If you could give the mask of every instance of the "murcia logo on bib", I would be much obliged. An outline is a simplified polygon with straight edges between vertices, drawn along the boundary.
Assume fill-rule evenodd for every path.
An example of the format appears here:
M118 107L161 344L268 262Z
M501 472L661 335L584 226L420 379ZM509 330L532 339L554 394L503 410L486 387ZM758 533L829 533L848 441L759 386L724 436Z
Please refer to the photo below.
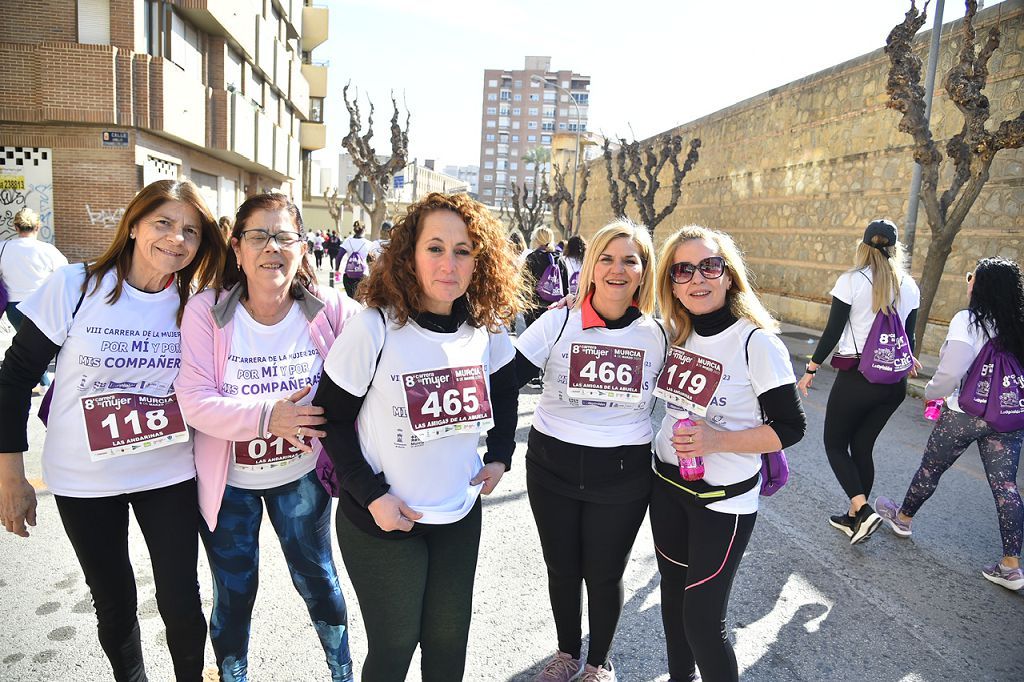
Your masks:
M645 351L641 349L585 343L571 343L569 362L569 379L566 394L574 398L598 398L610 401L632 404L640 403L642 399L643 371Z
M414 435L424 442L460 433L481 433L487 431L493 424L485 371L482 365L461 366L401 374L401 382L405 395L408 418Z
M705 416L723 376L723 367L720 362L678 347L673 346L669 350L666 362L658 379L654 395L701 417Z
M142 394L119 392L80 398L91 460L98 461L114 457L150 451L176 443L187 441L190 437L174 393L161 397Z

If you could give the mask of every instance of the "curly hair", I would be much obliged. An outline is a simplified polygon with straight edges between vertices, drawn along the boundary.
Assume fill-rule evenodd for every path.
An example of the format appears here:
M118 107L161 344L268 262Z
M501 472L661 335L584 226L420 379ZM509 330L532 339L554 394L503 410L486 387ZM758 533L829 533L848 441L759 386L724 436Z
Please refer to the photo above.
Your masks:
M1018 264L1011 260L999 257L981 258L977 263L968 309L971 321L988 335L988 329L992 328L1001 346L1024 362L1024 277Z
M466 294L471 325L485 326L494 333L503 325L511 326L516 314L529 308L529 293L509 244L507 234L485 206L463 194L448 195L434 192L408 207L406 215L400 218L391 230L390 239L368 276L359 285L355 297L368 306L389 310L393 319L400 325L406 324L409 318L423 310L423 294L415 270L415 250L424 218L432 212L446 210L455 213L465 222L472 243L475 262L473 273Z

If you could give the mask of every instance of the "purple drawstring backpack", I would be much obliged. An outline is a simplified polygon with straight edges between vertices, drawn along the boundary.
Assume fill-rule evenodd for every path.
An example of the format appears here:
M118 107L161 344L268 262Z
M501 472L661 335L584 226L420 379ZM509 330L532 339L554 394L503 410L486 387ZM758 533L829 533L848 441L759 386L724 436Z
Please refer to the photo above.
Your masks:
M761 454L761 467L760 471L761 481L759 495L766 497L773 495L787 484L789 476L789 467L787 458L784 449L772 452ZM757 328L748 335L744 345L745 357L749 372L749 342ZM765 417L762 409L762 421L766 422Z
M546 268L537 282L536 291L540 299L549 302L554 302L560 300L564 295L561 278L561 273L556 263L553 253L548 253L549 264Z
M995 339L990 339L983 347L972 364L961 387L958 404L965 413L981 418L994 430L1003 434L1024 429L1024 371L1019 360Z
M848 370L857 368L869 382L876 384L895 384L909 375L913 367L914 358L910 348L909 338L896 310L887 313L879 309L876 315L868 336L859 355L833 355L830 363L836 370ZM855 348L856 340L852 333L852 324L850 329ZM871 282L867 275L861 272L863 276Z

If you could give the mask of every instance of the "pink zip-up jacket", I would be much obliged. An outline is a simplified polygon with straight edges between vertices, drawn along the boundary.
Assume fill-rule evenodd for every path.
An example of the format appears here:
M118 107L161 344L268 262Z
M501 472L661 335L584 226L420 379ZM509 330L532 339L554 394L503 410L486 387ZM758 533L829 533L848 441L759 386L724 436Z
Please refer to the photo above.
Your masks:
M240 286L222 293L218 302L213 290L206 290L192 297L186 306L181 326L181 365L175 385L175 391L185 420L194 430L194 450L200 511L211 531L215 529L231 462L231 442L252 440L265 434L276 399L248 401L224 395L221 391L233 330L233 317L240 303ZM308 323L311 338L321 357L325 358L346 320L361 310L362 306L336 289L317 289L297 301ZM319 440L313 438L314 455L321 456L323 449Z

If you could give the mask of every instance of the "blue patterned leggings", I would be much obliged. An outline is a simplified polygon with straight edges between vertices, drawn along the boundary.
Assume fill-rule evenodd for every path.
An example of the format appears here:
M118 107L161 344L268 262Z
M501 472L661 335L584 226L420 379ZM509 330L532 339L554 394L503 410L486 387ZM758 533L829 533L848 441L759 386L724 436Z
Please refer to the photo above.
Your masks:
M227 486L220 510L216 529L212 532L201 522L201 533L213 575L214 602L210 620L210 636L223 682L243 682L248 679L247 662L251 617L258 585L259 533L265 503L272 524L278 536L294 586L305 602L325 653L333 682L350 682L353 678L347 623L347 609L331 554L330 516L331 500L313 471L293 482L270 489L256 490Z
M1024 430L1008 433L997 433L982 419L956 411L945 409L930 436L921 464L907 491L901 511L912 517L935 491L940 478L973 442L977 442L987 478L995 499L1004 555L1011 557L1020 556L1024 523L1024 509L1016 481Z

